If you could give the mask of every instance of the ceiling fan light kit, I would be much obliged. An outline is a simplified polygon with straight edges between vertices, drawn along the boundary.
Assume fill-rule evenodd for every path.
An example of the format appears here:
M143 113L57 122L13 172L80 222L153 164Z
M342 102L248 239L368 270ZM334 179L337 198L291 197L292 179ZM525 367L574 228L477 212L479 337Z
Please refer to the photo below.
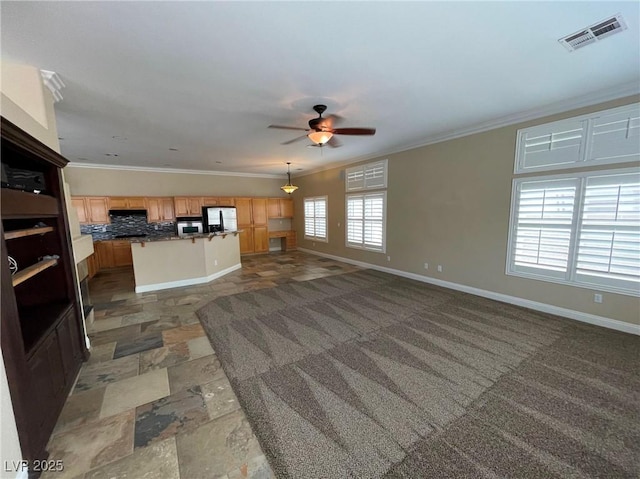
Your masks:
M286 184L280 187L284 192L290 195L291 194L298 189L298 187L294 185L292 185L290 175L290 162L287 162L288 167L287 172L288 180Z
M270 128L293 130L301 130L309 133L282 143L284 145L291 144L307 137L315 144L307 146L317 146L321 147L327 145L334 148L338 147L342 144L334 138L334 135L347 135L370 136L375 134L376 130L373 128L333 128L334 122L339 122L342 118L336 115L330 115L324 118L322 115L327 108L326 105L316 105L312 108L319 116L308 121L309 128L279 125L269 125Z
M329 141L333 137L333 133L326 131L315 131L307 135L310 140L319 145L323 145Z

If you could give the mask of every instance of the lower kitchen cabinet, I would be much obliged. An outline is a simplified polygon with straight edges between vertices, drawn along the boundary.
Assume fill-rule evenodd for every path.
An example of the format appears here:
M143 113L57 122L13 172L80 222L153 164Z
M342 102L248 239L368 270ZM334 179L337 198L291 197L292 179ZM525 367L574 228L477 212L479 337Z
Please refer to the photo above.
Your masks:
M122 241L114 240L112 241L101 241L94 243L94 248L97 259L98 270L106 269L123 266L132 265L133 263L131 249L131 242L123 240Z
M131 243L128 241L112 241L113 255L113 266L116 267L131 265L133 265L131 246Z
M240 254L248 254L254 252L254 238L252 229L249 225L248 227L241 227L242 231L239 235Z
M89 279L93 278L98 271L99 269L95 252L93 254L88 257L87 258L88 277Z
M253 231L254 253L269 252L269 243L268 228L265 226L253 226Z

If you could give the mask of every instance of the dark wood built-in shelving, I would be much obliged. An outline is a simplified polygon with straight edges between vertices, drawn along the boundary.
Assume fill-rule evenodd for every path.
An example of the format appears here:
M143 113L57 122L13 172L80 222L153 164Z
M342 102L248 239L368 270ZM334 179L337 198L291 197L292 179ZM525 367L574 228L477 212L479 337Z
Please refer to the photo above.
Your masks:
M12 284L14 287L20 284L28 279L45 270L50 267L57 265L57 259L43 259L37 263L15 273L12 277Z
M6 240L18 238L35 235L39 235L54 231L54 227L33 227L35 228L30 228L5 232L4 237Z
M65 201L61 170L67 160L2 117L1 122L1 160L3 168L3 183L0 192L0 206L2 221L0 225L1 329L0 342L23 459L29 461L29 478L37 477L38 473L33 469L34 461L42 461L47 458L46 445L83 361L89 356L85 343ZM25 188L33 177L42 184L41 193L19 190L18 186ZM12 276L9 268L9 257L13 258L21 268Z

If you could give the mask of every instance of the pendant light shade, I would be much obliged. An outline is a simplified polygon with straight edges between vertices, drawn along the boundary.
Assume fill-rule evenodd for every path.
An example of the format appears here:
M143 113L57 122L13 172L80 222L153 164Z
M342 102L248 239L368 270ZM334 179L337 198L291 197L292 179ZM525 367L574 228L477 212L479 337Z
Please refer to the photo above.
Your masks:
M290 171L290 162L287 162L288 168L287 174L288 178L288 183L280 187L282 190L288 194L291 194L298 189L298 187L294 185L291 184Z

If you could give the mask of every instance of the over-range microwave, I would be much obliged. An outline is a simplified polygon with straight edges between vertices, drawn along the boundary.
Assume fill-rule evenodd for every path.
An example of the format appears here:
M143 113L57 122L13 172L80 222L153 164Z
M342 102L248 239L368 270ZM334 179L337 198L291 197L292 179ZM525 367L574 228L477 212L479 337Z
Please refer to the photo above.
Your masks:
M203 222L202 218L198 217L180 217L176 219L177 231L178 236L187 236L195 234L203 234Z

